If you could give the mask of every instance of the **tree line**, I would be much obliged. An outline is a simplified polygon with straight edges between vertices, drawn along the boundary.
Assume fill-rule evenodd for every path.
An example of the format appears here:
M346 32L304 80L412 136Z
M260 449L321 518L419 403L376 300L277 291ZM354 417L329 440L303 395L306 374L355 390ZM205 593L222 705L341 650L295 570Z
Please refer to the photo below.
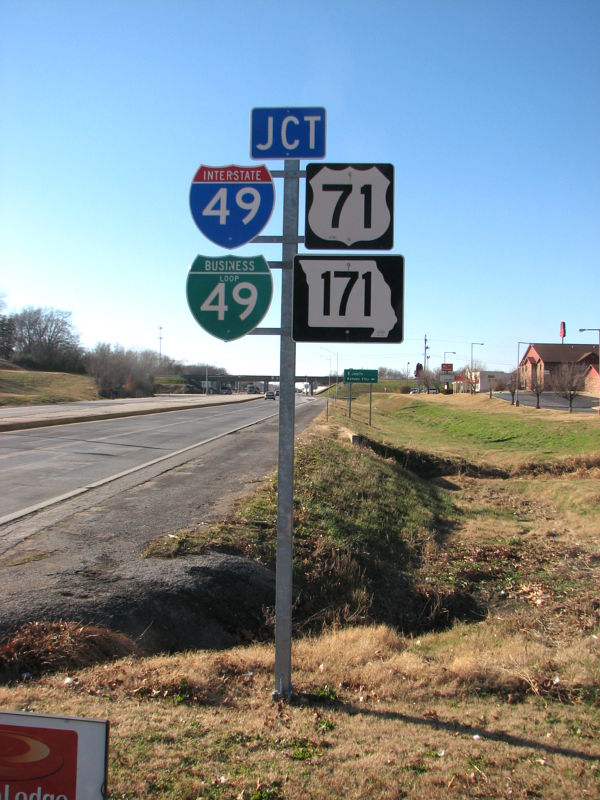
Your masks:
M98 343L92 350L83 348L71 320L71 312L47 308L28 307L17 313L0 315L0 359L11 364L34 370L88 374L94 379L100 396L111 398L153 395L156 377L180 372L183 365L166 356L151 350L137 351L105 343ZM4 304L0 296L0 311L4 311ZM210 367L212 375L216 368Z

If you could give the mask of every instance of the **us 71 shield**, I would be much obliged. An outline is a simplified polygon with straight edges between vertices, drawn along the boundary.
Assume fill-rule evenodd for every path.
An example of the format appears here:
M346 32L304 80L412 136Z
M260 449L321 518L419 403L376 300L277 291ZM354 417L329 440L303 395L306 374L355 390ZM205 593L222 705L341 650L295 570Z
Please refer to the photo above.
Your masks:
M308 164L306 170L306 193L305 248L310 249L347 250L351 249L388 250L393 247L393 209L394 169L392 164Z

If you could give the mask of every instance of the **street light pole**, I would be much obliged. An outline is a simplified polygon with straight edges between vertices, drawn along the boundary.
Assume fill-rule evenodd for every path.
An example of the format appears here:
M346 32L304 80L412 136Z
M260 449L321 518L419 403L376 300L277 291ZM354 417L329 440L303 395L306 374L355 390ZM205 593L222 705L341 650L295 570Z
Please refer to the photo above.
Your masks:
M516 378L515 401L515 407L519 407L519 401L518 394L519 390L520 374L520 346L521 344L525 345L529 343L520 341L518 343L518 352L517 361Z
M579 332L590 331L594 331L598 332L598 340L599 338L598 347L598 357L599 361L598 363L599 385L599 401L598 412L600 416L600 328L579 328Z
M330 393L331 383L331 355L326 356L321 354L316 354L327 360L329 364L328 383L328 387L326 405L326 420L328 423L328 410Z
M339 372L339 356L338 352L334 353L321 345L320 349L322 349L326 352L336 356L336 376L335 399L336 404L337 402L338 394Z
M478 342L472 342L471 345L471 350L470 369L471 391L472 395L474 393L473 372L473 347L476 345L480 346L484 346L484 343Z

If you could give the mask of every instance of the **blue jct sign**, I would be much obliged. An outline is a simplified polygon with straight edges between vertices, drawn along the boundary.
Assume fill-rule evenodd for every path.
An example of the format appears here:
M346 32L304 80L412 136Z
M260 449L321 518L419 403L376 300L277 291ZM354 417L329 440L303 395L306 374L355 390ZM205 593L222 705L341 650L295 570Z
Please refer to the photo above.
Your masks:
M326 130L326 113L323 107L309 107L307 108L254 108L251 113L251 157L256 159L273 158L323 158L325 154Z
M211 241L227 249L239 247L253 240L263 229L269 221L274 207L275 199L273 180L265 165L245 167L235 165L216 167L201 165L194 177L190 192L190 208L194 221L202 233Z

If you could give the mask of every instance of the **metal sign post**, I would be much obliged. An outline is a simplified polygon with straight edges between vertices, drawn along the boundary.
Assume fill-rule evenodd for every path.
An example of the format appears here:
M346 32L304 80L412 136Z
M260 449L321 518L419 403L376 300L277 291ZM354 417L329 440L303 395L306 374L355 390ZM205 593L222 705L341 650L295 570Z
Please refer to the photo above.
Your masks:
M284 178L283 236L259 236L254 239L256 243L282 243L282 260L280 264L273 262L272 266L282 268L281 325L280 329L258 328L251 332L255 335L280 334L280 364L279 377L280 387L278 453L277 544L276 553L276 598L274 690L273 699L290 699L293 692L291 677L292 612L293 595L292 570L294 459L295 401L295 368L296 346L292 336L293 286L293 260L304 237L298 237L299 203L299 179L305 174L300 171L299 159L285 159L283 171L274 170L271 175Z
M296 342L402 342L403 331L404 259L400 255L298 255L298 244L304 243L307 249L386 250L393 247L393 212L394 170L392 164L310 164L304 172L299 169L301 158L324 158L326 138L326 111L322 107L294 108L254 108L251 113L250 154L253 159L284 159L284 170L269 172L266 167L201 166L195 175L190 194L190 211L200 230L213 242L232 249L249 242L282 243L282 262L269 264L260 256L240 258L227 254L219 258L197 256L188 279L188 304L198 322L212 334L228 342L250 332L255 335L280 335L280 400L279 413L274 698L290 699L293 692L291 677L292 613L293 590L292 577ZM282 268L281 328L256 328L266 314L271 297L270 266ZM267 224L275 201L271 177L284 178L283 231L281 236L257 235ZM305 236L298 236L299 206L299 178L307 177ZM356 382L376 382L377 371L353 371ZM352 379L351 375L348 412L351 417ZM368 418L371 425L372 386Z
M293 524L294 448L295 409L295 367L296 347L292 337L293 281L292 263L298 249L299 185L299 159L285 159L284 164L284 197L283 220L281 324L280 351L280 397L279 420L276 583L275 677L274 697L290 699L292 693L291 670L292 610L292 548Z
M326 128L326 113L324 108L256 108L251 111L250 140L250 153L252 158L284 158L284 171L272 171L273 177L284 177L283 236L257 236L256 242L282 243L282 263L281 329L277 331L256 329L255 334L280 333L280 402L279 415L276 598L274 698L290 698L293 691L291 675L292 603L293 598L292 569L295 397L295 342L292 336L293 302L293 260L304 237L298 237L299 201L299 179L306 174L300 171L300 158L322 158L325 154Z
M371 426L372 418L372 384L378 382L378 370L356 369L344 369L344 383L349 384L348 416L351 418L351 411L352 389L353 382L369 384L369 426Z

